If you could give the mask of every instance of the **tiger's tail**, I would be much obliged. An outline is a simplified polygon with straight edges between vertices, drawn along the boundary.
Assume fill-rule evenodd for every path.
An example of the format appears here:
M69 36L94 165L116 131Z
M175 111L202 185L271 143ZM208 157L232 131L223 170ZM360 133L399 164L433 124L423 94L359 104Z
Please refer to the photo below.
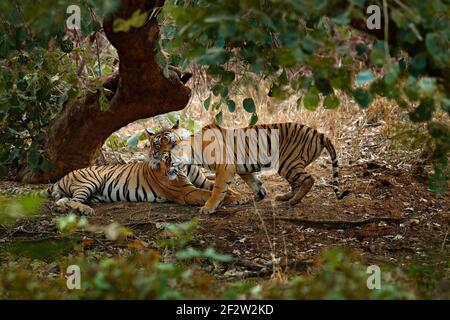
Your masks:
M328 138L324 137L323 142L324 147L326 148L330 156L332 162L333 178L333 189L336 195L339 200L342 199L347 196L347 195L351 192L347 190L341 193L339 189L340 189L339 174L339 168L338 161L335 149L332 143Z

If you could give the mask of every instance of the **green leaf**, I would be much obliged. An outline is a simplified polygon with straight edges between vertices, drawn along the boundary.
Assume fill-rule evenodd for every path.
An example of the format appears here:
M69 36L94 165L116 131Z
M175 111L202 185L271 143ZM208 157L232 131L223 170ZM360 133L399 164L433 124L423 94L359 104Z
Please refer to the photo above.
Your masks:
M204 54L197 58L197 63L201 65L208 65L221 64L226 62L227 58L227 52L222 48L209 48Z
M13 255L18 256L27 257L33 259L37 259L45 261L54 261L58 257L65 255L71 252L76 244L75 240L71 238L44 238L46 239L30 240L19 240L12 243L9 249Z
M113 23L113 31L116 32L127 32L133 27L135 28L139 28L143 26L146 22L148 17L148 12L143 12L142 14L140 9L139 9L135 11L134 11L132 15L129 19L116 18Z
M448 35L444 33L440 32L435 32L431 33L427 33L425 41L428 52L433 56L434 62L438 65L443 66L448 63L448 53L450 49L449 46L449 42Z
M409 113L409 115L410 119L414 122L422 122L431 120L434 109L434 105L432 101L427 99L420 102L419 106L414 110Z
M406 21L407 21L405 16L400 9L392 9L390 13L390 16L398 28L402 28L406 23Z
M319 103L320 99L317 88L313 86L309 88L309 89L303 98L303 102L304 106L307 110L314 111L315 111Z
M411 76L407 78L407 80L404 87L404 91L406 95L410 101L418 101L420 96L419 93L419 89L420 89L416 78Z
M226 71L221 74L221 81L223 85L227 86L231 84L234 81L235 77L235 73L231 71Z
M100 91L99 98L98 98L100 109L100 110L104 112L108 110L110 106L110 104L106 96L105 90L102 88L98 91Z
M272 84L268 93L268 96L282 100L287 99L289 96L289 89L288 87L284 85Z
M142 132L139 132L134 134L128 139L127 139L126 143L128 147L132 148L136 148L137 147L140 140L140 135L141 137Z
M319 89L319 91L325 95L327 95L333 93L333 88L328 80L323 78L318 78L320 79L315 79L314 82L317 89Z
M343 14L339 15L332 18L332 21L338 25L346 25L348 24L350 20L347 13L346 12Z
M437 89L436 82L436 78L424 77L422 78L421 78L418 84L419 86L419 92L423 95L428 97L433 98Z
M223 20L220 22L219 29L219 33L220 37L225 38L223 39L231 37L235 34L237 30L237 26L234 20L228 19L227 20Z
M444 194L446 191L446 178L444 173L442 169L435 168L429 182L429 187L430 191L436 194Z
M220 112L216 114L215 118L215 122L217 125L221 125L223 121L223 113L221 110Z
M350 72L344 69L340 70L338 70L337 74L333 76L332 80L331 78L331 83L334 88L338 88L343 90L346 91L350 90L352 81L352 76Z
M169 65L165 65L163 69L163 74L165 78L169 78L170 74L170 72L168 66Z
M204 258L207 258L212 260L224 262L228 262L232 260L232 258L231 256L217 253L213 247L210 247L206 248L202 255L203 255Z
M357 86L362 86L368 84L369 84L374 80L374 76L371 70L369 70L371 69L360 72L356 77L355 80Z
M377 67L381 67L384 65L385 59L385 52L383 48L378 47L374 47L371 52L370 57L372 63Z
M356 46L356 50L358 55L362 55L368 51L367 45L366 47L364 44L358 43Z
M230 112L234 112L236 109L236 105L234 101L230 99L229 98L226 102L228 109Z
M250 119L249 124L250 126L255 125L258 121L258 117L256 113L253 113Z
M353 97L360 107L364 109L368 107L372 99L371 95L369 91L358 88L353 91Z
M243 101L243 107L246 112L251 113L255 113L256 111L256 107L253 99L251 98L245 98Z
M223 85L218 84L212 87L214 88L211 89L214 95L216 96L220 95L222 97L226 97L228 94L228 87Z
M326 96L323 102L323 105L325 109L334 109L338 107L340 103L340 102L339 98L334 95L329 95L327 96Z
M277 48L275 52L275 54L276 62L280 65L289 68L295 66L297 62L295 55L292 49L288 48Z
M442 109L446 112L450 114L450 99L448 98L444 98L443 100L442 98L441 105Z
M208 110L209 110L210 105L211 101L211 95L209 95L209 97L205 100L203 104L205 109Z
M68 40L65 40L60 42L60 47L62 51L66 53L70 53L73 50L74 46L72 41Z
M411 60L410 67L410 74L416 77L424 73L426 69L427 65L427 58L425 53L422 53L417 55Z
M177 251L176 254L176 258L182 260L186 260L201 257L202 255L202 253L196 249L191 247L189 247L182 250Z
M301 39L300 43L304 51L308 53L312 53L315 51L316 47L316 45L313 39L308 35Z
M400 67L398 63L394 63L389 65L388 70L384 77L384 82L388 85L393 85L397 79L399 75L400 71Z

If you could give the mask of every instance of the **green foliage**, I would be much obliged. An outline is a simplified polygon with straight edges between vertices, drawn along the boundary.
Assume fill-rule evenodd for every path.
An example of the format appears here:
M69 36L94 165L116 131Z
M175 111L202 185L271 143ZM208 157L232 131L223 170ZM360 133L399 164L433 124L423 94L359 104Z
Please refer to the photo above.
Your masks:
M68 43L64 43L66 32L66 21L69 17L65 10L71 5L76 5L80 7L81 21L80 26L83 34L87 35L100 29L98 21L92 19L91 11L96 13L100 17L102 17L118 8L119 0L91 0L87 1L75 0L46 0L42 1L26 0L22 1L16 0L10 1L1 1L0 6L1 18L2 22L0 25L0 59L11 57L18 51L30 52L37 48L47 49L55 44L63 46L71 45Z
M142 131L141 131L134 134L130 137L127 139L126 144L128 147L135 148L137 147L139 142L141 141L145 141L147 138L146 134Z
M252 98L245 98L243 101L243 107L246 112L252 113L256 112L256 107L254 102Z
M144 25L148 18L148 13L146 12L141 13L140 9L139 9L134 12L130 18L125 20L120 18L116 18L113 23L113 31L116 32L128 32L132 27L135 28L139 28L143 26Z
M244 297L250 299L320 299L334 300L353 299L412 299L417 298L409 286L409 280L402 272L387 265L380 266L381 274L381 289L368 290L367 283L368 276L367 265L363 264L360 256L354 252L341 248L331 248L323 252L318 259L316 267L312 269L309 275L293 276L285 284L277 281L269 281L256 285L247 282L232 284L226 294L230 298Z
M66 233L69 234L74 232L78 229L80 229L88 225L88 222L86 217L80 217L73 213L70 213L66 216L62 216L55 219L57 227L62 233Z
M297 299L303 297L309 299L411 299L415 298L414 294L408 290L406 284L403 289L400 284L402 279L400 274L396 284L390 282L389 278L394 276L389 266L381 266L381 288L377 290L371 290L367 288L367 266L362 263L361 259L357 254L341 248L334 248L328 250L323 253L319 260L320 266L316 271L314 277L306 278L301 277L292 279L289 283L285 298L289 297Z
M191 240L196 229L198 225L198 220L194 219L185 223L175 224L166 224L165 229L167 233L168 239L160 241L160 246L170 248L176 251L180 250L185 248Z
M21 240L13 242L8 249L9 252L15 256L22 257L26 257L31 259L35 259L47 261L51 261L60 256L68 254L73 248L76 243L74 239L68 238L45 238L47 239L33 240Z
M413 299L417 297L416 287L433 290L429 298L444 296L447 292L442 284L446 277L445 273L421 266L412 265L404 271L388 265L380 265L381 275L381 288L372 290L367 288L367 266L360 255L347 249L337 247L325 250L319 255L315 264L305 274L283 273L283 281L276 278L271 279L247 280L240 282L223 283L223 280L215 280L201 271L203 263L207 260L220 263L232 262L232 256L219 253L213 248L198 249L191 246L194 234L198 225L198 220L193 220L183 223L165 225L165 239L159 242L165 254L161 256L159 252L136 244L139 240L126 243L126 238L107 238L120 244L122 254L112 256L92 247L93 239L85 238L81 241L73 232L80 226L93 232L99 228L103 229L106 236L111 226L94 226L72 214L57 219L57 225L62 230L70 231L71 236L13 241L1 252L3 261L0 271L0 299L7 299L202 299L206 298L247 299ZM81 290L68 290L64 276L56 276L48 274L64 275L69 265L78 265L81 271ZM115 223L115 230L125 228Z
M109 257L94 251L81 253L58 259L50 264L28 258L24 258L6 263L0 271L0 298L5 299L149 299L202 299L206 298L245 299L415 299L416 295L412 289L414 282L399 270L388 266L381 266L382 274L381 290L369 290L366 285L367 278L366 267L357 254L341 249L332 249L324 252L320 257L317 266L311 269L309 274L289 276L284 280L249 280L227 284L222 281L216 281L201 271L195 261L190 265L173 262L164 262L158 252L150 250L119 256ZM81 272L81 290L67 290L65 277L48 277L46 270L52 268L57 273L65 273L67 265L79 265ZM434 285L437 281L442 280L442 275L436 275L432 270L412 267L407 274L422 281L421 286ZM220 261L227 261L210 249L208 255ZM192 257L198 257L198 252L192 251Z
M369 84L373 81L374 77L372 72L371 70L367 70L359 73L356 77L356 84L360 86L362 85Z
M224 112L237 110L233 97L249 76L270 83L268 96L281 100L288 99L292 94L301 93L304 107L315 111L321 102L326 109L337 108L340 103L337 91L350 95L363 108L368 108L373 100L380 96L394 101L402 108L409 109L411 120L418 122L434 122L438 110L450 114L449 80L450 56L449 43L450 21L447 17L450 11L450 5L444 0L428 1L412 0L405 3L397 1L388 4L390 37L388 45L382 37L372 41L366 37L363 43L354 43L354 25L365 25L367 1L354 1L340 2L325 0L316 1L202 0L188 1L170 0L156 17L162 24L161 36L158 42L156 60L162 66L165 76L169 74L168 63L185 70L191 62L203 66L211 80L211 95L204 103L205 108L216 115L219 123ZM70 5L78 5L81 9L81 33L86 36L99 30L101 18L118 8L119 0L71 1L67 0L23 1L1 1L0 50L0 67L2 71L0 82L0 174L6 172L5 165L18 166L32 172L48 171L51 167L40 147L46 129L56 113L67 99L75 97L81 90L98 90L98 83L88 86L80 83L75 62L81 58L83 50L70 40L64 23L68 17L65 9ZM149 12L136 11L128 19L116 19L114 28L122 33L141 26L148 18ZM258 119L255 102L244 96L243 107L251 115L250 124L256 123ZM101 90L99 97L101 109L106 111L109 107L106 91ZM440 130L441 136L433 139L450 140L446 130ZM362 29L355 32L372 33L368 30ZM295 72L300 66L307 72ZM435 153L441 154L444 147Z
M210 247L202 251L191 247L178 251L176 254L177 259L184 260L198 258L204 258L222 262L228 262L232 260L231 256L217 253L214 248Z
M42 198L37 196L24 196L26 197L12 198L6 198L0 197L0 225L10 226L16 222L19 219L32 216L37 214L42 204Z
M39 173L51 170L52 166L42 151L42 141L49 126L57 113L68 99L73 99L83 90L96 90L100 85L94 81L83 82L80 78L79 61L83 62L89 73L98 77L98 67L94 69L95 59L88 49L75 44L68 36L66 21L70 16L66 11L71 4L80 6L81 19L80 24L82 35L86 36L101 29L98 20L93 17L94 12L100 17L116 9L119 4L119 0L81 1L49 0L41 1L13 1L0 2L1 22L0 31L0 174L6 172L6 167L22 168L22 174L29 172ZM102 110L107 110L109 106L105 91L101 90L99 101Z
M48 51L37 49L32 52L21 54L8 60L0 60L0 67L4 70L0 75L0 87L2 92L0 95L0 162L7 163L17 166L25 161L28 165L27 171L38 172L48 171L51 166L43 156L40 150L40 143L45 135L46 129L54 116L68 98L77 95L78 91L71 84L74 80L72 73L68 73L63 63L68 63L63 54L57 51ZM27 160L22 156L26 154Z
M165 21L164 42L163 48L186 65L186 58L191 62L203 65L212 79L211 89L214 95L226 98L242 83L240 79L251 73L272 83L267 96L278 99L287 99L295 92L303 92L303 104L306 109L315 111L323 97L323 108L332 109L340 105L339 97L334 92L338 90L351 96L361 108L368 108L371 102L379 96L393 100L402 108L411 108L419 100L419 105L411 111L411 121L433 121L434 112L439 104L448 114L450 55L449 45L450 31L450 4L443 0L429 2L414 0L404 3L397 1L388 4L389 29L395 29L387 45L382 37L374 42L359 43L353 48L349 32L355 24L365 25L367 1L354 1L340 2L324 0L318 1L262 1L215 0L199 1L171 1L165 5L160 21ZM287 76L288 71L302 66L310 71L294 76ZM253 114L255 108L245 98L244 109ZM236 110L234 104L226 102L230 113ZM206 110L210 107L211 98L204 102ZM360 29L361 33L370 33L370 30ZM442 139L450 140L450 136L444 135Z
M371 95L369 91L358 88L353 91L353 96L355 100L361 108L365 109L368 108L371 101L372 100Z
M125 140L116 133L114 133L110 135L105 142L106 146L113 150L117 150L126 147L127 145L131 147L135 146L132 144L135 142L131 141L129 144L130 138L131 140L133 136L131 137L127 140ZM137 147L137 143L136 141L136 145Z
M303 98L303 104L305 108L311 111L314 111L317 107L319 103L320 100L319 93L316 87L312 86L311 86Z

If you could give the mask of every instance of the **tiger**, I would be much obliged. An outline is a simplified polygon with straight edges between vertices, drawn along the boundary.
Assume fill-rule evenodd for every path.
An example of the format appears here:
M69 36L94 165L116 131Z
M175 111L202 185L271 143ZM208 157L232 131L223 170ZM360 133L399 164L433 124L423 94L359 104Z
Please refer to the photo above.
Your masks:
M212 154L229 152L234 153L231 159L236 159L238 151L248 157L251 141L245 138L250 130L267 138L257 141L258 149L272 148L272 144L277 142L278 148L278 154L276 158L278 174L287 180L290 186L290 191L275 197L275 201L287 201L293 206L299 203L311 189L314 183L314 178L304 169L319 157L325 148L328 152L332 161L333 179L333 189L338 199L342 199L350 193L349 191L339 192L339 167L336 152L331 140L317 130L302 124L291 122L285 123L260 124L238 129L226 129L214 123L203 127L198 133L164 146L160 144L152 148L171 152L170 156L176 159L175 163L179 163L182 157L187 164L195 163L215 172L216 176L213 190L211 196L199 211L206 214L214 213L223 200L228 188L236 173L242 178L255 194L256 200L263 200L267 193L261 180L256 176L256 172L268 167L266 159L259 159L251 163L205 161L195 162L196 157L201 158L210 147L211 143L203 138L208 131L215 141L222 141ZM175 128L163 134L167 135L171 133L177 136ZM174 152L183 143L188 146ZM276 135L277 141L272 141L272 133ZM157 144L160 138L156 137L152 142ZM242 196L242 202L249 201ZM235 130L240 130L241 134L236 134ZM232 137L231 140L224 139L224 137Z
M181 204L199 206L203 206L210 197L214 182L206 178L200 167L193 165L184 166L179 168L171 163L170 153L148 150L147 161L125 164L113 165L93 166L72 171L48 188L47 193L56 201L56 205L64 210L74 210L84 215L95 215L95 210L86 203L91 202L115 202L119 201L138 202L150 202L157 203L169 201ZM240 204L244 202L235 191L230 190L225 198L225 203ZM153 132L146 130L146 134L151 146L155 136ZM162 139L157 144L171 143ZM161 132L157 137L163 136L165 132Z

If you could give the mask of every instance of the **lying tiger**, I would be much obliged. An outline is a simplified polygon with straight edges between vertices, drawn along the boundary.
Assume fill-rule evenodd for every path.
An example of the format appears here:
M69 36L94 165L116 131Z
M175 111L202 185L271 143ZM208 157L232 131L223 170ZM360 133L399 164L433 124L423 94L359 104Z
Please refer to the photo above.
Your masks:
M48 191L52 198L56 200L56 204L63 209L75 210L82 214L91 215L95 213L94 209L85 203L90 202L114 202L118 201L139 202L162 202L169 201L181 204L202 206L211 196L211 191L214 185L212 181L207 179L199 167L194 165L185 167L184 170L173 170L169 152L155 152L150 150L150 161L119 165L94 166L73 171L51 186ZM232 204L240 204L244 202L239 195L232 190L225 196L225 202ZM151 145L155 134L146 132Z
M333 170L333 188L337 198L341 199L349 194L349 190L342 193L339 190L339 168L335 148L329 139L314 129L295 123L277 123L275 124L262 124L240 129L226 129L215 124L207 125L197 134L181 139L176 125L170 130L156 136L153 140L153 149L164 152L171 151L170 155L172 159L173 166L171 170L179 170L183 163L191 164L195 163L216 172L216 177L214 187L211 196L200 210L203 213L213 213L224 199L229 185L232 181L236 173L243 179L254 192L258 200L263 199L267 193L262 183L255 174L267 166L267 162L260 159L245 163L222 161L206 161L201 157L213 149L211 153L214 159L219 153L226 154L231 151L233 154L232 159L236 160L239 153L244 154L248 159L251 141L245 138L247 132L252 130L258 134L262 132L266 138L257 141L258 149L270 148L276 141L278 145L277 164L277 172L289 182L291 190L287 193L276 196L275 201L288 201L292 205L296 205L310 190L314 182L313 177L304 170L308 165L319 157L325 147L331 158ZM219 147L215 149L210 147L214 136L214 141L219 142ZM276 132L277 141L271 140ZM204 139L208 132L211 139ZM241 130L239 135L232 131L237 130ZM247 202L245 198L241 196L242 202ZM167 139L171 143L161 143ZM202 159L203 162L196 162L196 159Z

